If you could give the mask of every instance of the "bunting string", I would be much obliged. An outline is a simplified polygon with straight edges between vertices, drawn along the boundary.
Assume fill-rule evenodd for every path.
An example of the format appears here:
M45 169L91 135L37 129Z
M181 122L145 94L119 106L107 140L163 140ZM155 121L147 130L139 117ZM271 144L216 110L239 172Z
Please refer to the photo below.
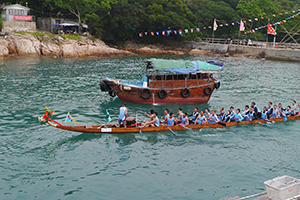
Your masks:
M270 25L273 26L285 23L289 20L294 18L300 15L300 9L299 9L297 14L293 9L293 11L276 14L269 15L260 17L259 18L257 17L253 19L247 19L241 20L241 22L234 22L222 24L217 24L217 29L219 27L224 28L222 27L237 26L235 25L239 26L242 21L244 24L250 23L254 23L253 22L265 19L267 17L272 17L281 16L285 15L292 14L291 16L274 23ZM163 36L168 36L172 33L181 35L191 33L195 33L199 32L203 30L206 30L214 28L214 32L216 29L216 27L210 26L199 28L186 29L176 30L165 30L153 32L141 32L139 33L139 37L143 37L147 35L156 36L162 35ZM268 27L267 23L266 25L257 27L250 30L244 31L244 34L255 33L255 32ZM220 21L218 20L214 20L214 22L216 21Z

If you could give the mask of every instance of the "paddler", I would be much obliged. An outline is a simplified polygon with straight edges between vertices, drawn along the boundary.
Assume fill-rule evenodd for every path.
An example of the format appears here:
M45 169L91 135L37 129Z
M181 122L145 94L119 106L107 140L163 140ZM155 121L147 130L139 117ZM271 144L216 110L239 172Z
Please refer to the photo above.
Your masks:
M167 120L169 116L169 110L167 109L164 110L164 116L165 114L164 118L162 115L161 118L161 119L165 119L164 120L160 122L165 125L166 125L168 121Z
M198 112L198 108L196 107L195 106L194 111L191 116L190 114L189 117L192 116L192 120L191 118L189 121L190 124L194 124L197 117L198 117L199 113Z
M231 121L234 121L239 122L245 119L244 118L241 114L240 111L239 107L236 111L236 113L232 116L231 117Z
M295 116L296 114L297 105L296 107L296 101L295 100L292 102L291 111L291 116Z
M263 109L263 111L261 113L261 119L267 120L267 115L268 111L267 113L267 109L266 105Z
M124 128L127 128L126 123L126 119L128 111L128 109L126 107L126 103L122 103L122 107L120 107L119 118L119 126L121 129L121 124L125 125L124 126Z
M257 119L261 117L261 110L257 107L255 102L253 102L252 101L251 106L253 109L255 113L255 115Z
M273 112L272 103L273 102L269 102L268 104L267 115L268 120L271 116Z
M212 112L210 116L209 123L211 124L216 123L220 121L217 116L214 109L213 111L212 109Z
M160 123L159 124L158 114L159 113L155 112L153 114L153 120L148 121L143 123L142 124L140 128L147 127L151 127L149 126L154 127L159 127Z
M182 121L183 115L182 108L178 108L178 114L177 112L178 116L176 120L176 124L180 124Z
M205 116L203 110L202 112L201 110L200 115L198 115L198 118L197 116L196 120L194 124L206 124L207 122L207 120Z
M280 117L280 114L278 110L277 111L277 106L278 105L274 104L273 111L271 117L272 118L276 118Z
M217 115L219 120L222 121L223 115L225 114L224 111L224 107L220 107L220 111L218 115Z
M187 115L187 113L183 113L182 118L182 120L180 124L178 124L182 126L189 125L189 121Z

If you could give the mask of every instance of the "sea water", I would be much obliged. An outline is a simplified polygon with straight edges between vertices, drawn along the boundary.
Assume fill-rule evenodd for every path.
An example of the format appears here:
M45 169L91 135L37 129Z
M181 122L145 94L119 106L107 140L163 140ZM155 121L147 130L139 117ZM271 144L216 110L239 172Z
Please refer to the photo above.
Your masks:
M48 125L39 124L36 116L43 115L45 105L56 112L52 118L63 124L68 111L82 125L104 124L106 118L105 113L107 109L113 119L112 123L116 123L121 102L117 97L112 98L106 93L100 91L99 80L105 77L140 81L145 72L145 57L134 57L99 59L61 59L16 57L0 62L0 170L1 174L0 185L0 199L174 199L217 199L228 197L251 195L265 190L263 182L278 176L287 175L300 179L300 120L280 122L268 125L257 124L209 129L176 131L177 136L171 132L112 134L86 134L56 129ZM196 105L201 111L206 108L219 110L222 105L226 110L231 106L242 109L253 101L262 109L270 101L274 103L282 103L284 107L291 105L292 100L300 101L300 70L299 63L271 61L261 59L241 57L229 57L185 56L183 57L165 57L169 59L180 59L224 62L225 70L217 74L222 86L215 91L207 104L195 105L143 105L127 103L129 116L137 116L137 121L148 120L144 113L153 109L161 115L166 107L175 114L178 107L182 107L184 112L191 113Z

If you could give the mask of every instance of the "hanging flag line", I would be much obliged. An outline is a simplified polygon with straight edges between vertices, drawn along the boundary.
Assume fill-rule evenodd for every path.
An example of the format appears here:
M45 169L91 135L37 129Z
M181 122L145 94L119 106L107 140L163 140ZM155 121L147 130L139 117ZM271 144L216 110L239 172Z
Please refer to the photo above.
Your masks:
M259 30L261 29L268 28L268 34L272 34L274 33L269 33L269 29L272 29L272 25L273 26L285 23L289 20L294 18L298 16L299 14L300 16L300 12L298 12L298 13L292 16L280 21L273 24L269 24L255 28L251 30L247 31L244 32L244 34L254 33Z
M141 32L139 33L139 37L147 36L148 34L152 36L158 35L157 36L161 35L165 36L165 35L169 36L171 33L183 35L184 33L188 33L200 32L201 29L199 28L194 28L192 29L172 30L166 30L154 32ZM213 28L214 31L216 31L218 27L228 27L229 25L228 23L224 24L219 24L219 26L216 22L220 20L214 19L213 27L211 26L201 28L204 30ZM288 20L289 20L297 16L298 15L300 15L300 10L299 8L298 13L295 12L297 11L291 11L290 13L295 13L297 13L296 14L289 17L276 23L272 24L273 25L279 24L283 22L284 23ZM240 22L232 22L231 25L234 26L237 24L240 25L240 31L244 31L245 30L241 30L241 24L243 24L243 27L247 22L247 20L241 20ZM244 34L251 33L256 31L259 29L265 28L268 26L266 25L264 26L258 27L252 30L243 33L246 33ZM259 19L259 18L254 18L254 20L250 19L248 19L248 20L251 24L253 21L258 21ZM276 14L272 14L274 15L267 15L267 17L271 17L272 16L274 17L277 15ZM261 20L262 19L264 19L266 17L260 17ZM290 14L288 13L290 12L285 12L284 14ZM279 13L278 15L283 15L283 13Z

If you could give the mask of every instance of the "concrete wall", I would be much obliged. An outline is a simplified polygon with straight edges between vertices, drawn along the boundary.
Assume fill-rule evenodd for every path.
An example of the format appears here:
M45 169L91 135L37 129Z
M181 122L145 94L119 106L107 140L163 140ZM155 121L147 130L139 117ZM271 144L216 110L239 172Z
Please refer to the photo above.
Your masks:
M185 45L186 46L192 49L197 49L210 51L220 53L227 53L228 51L228 46L230 45L226 44L217 44L211 43L195 42L186 42Z
M266 59L280 60L295 61L300 61L300 52L299 50L285 49L268 49L266 55Z
M238 53L245 54L253 54L257 55L261 57L265 57L265 56L267 53L267 48L263 47L244 46L243 45L237 46L239 45L229 45L228 52L230 55Z
M41 30L57 34L58 32L58 28L54 25L55 23L55 19L53 18L37 18L37 29L40 30Z
M3 27L2 32L20 31L36 31L36 22L32 22L18 21L3 21Z

